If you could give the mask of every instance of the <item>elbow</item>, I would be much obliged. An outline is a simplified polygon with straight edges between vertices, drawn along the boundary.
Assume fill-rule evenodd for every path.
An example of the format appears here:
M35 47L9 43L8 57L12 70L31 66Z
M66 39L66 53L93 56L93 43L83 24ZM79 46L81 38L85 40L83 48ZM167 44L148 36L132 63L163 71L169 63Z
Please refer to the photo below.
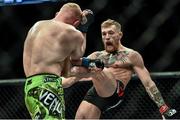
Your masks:
M62 86L63 88L67 88L71 86L75 83L77 82L75 78L76 77L71 77L69 78L64 78L62 81Z
M62 87L65 88L71 87L75 82L71 82L73 81L70 82L62 83Z

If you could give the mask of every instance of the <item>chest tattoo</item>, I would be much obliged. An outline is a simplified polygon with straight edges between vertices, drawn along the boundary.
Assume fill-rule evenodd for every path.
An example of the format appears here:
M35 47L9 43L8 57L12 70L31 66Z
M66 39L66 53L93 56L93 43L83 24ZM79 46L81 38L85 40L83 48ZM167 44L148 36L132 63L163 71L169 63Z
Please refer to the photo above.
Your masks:
M97 59L101 59L105 64L111 65L118 61L119 62L123 63L122 64L127 62L129 53L128 51L117 51L119 52L108 54L98 53L97 55Z

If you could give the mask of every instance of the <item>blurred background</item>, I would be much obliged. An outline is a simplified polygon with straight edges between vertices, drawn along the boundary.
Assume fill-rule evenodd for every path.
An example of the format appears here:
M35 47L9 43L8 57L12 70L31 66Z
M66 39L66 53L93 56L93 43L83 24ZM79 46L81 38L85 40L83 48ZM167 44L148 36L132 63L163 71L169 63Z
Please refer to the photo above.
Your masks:
M95 22L90 26L87 37L87 47L84 57L95 51L99 50L103 50L103 46L101 38L100 23L109 18L116 20L122 24L123 32L122 44L139 52L144 59L145 65L150 72L162 72L164 73L151 75L152 77L163 96L167 104L174 108L178 111L180 111L180 65L179 63L180 59L180 16L179 12L180 10L180 0L0 0L0 77L0 119L29 119L30 117L24 102L24 78L25 78L22 59L24 42L28 31L35 22L46 19L52 19L63 4L67 2L74 2L79 4L82 9L92 9L95 14ZM149 97L139 80L135 77L133 77L125 91L125 98L121 105L115 109L106 112L102 114L101 118L126 119L161 119L161 116L156 105ZM65 90L66 112L66 118L70 119L74 118L77 109L86 92L92 85L90 82L86 83L80 82ZM180 112L178 113L175 118L180 118Z
M100 26L101 22L109 18L119 21L122 24L124 36L123 35L122 43L126 46L138 51L143 57L146 65L150 72L179 71L180 65L179 63L180 59L180 13L179 15L180 7L180 0L49 0L0 0L0 68L0 79L19 78L24 78L24 75L22 63L22 58L23 46L26 35L31 26L37 21L45 19L52 19L55 14L64 3L69 2L76 2L84 9L88 8L93 10L95 14L95 21L90 27L88 33L87 40L88 38L86 52L84 56L86 56L94 51L103 49L101 38Z

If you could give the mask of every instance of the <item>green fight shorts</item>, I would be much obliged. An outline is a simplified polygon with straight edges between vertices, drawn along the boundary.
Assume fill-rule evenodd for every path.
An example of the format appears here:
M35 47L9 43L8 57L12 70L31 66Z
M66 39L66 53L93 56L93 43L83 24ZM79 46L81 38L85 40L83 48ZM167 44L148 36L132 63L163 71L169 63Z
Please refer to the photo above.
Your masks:
M63 77L60 77L56 75L46 73L48 74L39 74L28 77L26 80L24 91L25 91L25 103L28 110L33 120L34 119L65 119L65 109L64 92L62 86L62 81Z

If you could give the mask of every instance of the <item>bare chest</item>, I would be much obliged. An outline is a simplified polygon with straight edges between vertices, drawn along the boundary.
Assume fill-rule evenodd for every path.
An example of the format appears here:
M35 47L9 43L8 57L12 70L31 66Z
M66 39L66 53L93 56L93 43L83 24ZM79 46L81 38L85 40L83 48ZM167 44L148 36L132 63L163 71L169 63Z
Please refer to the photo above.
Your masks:
M100 54L97 58L97 59L101 59L105 64L106 67L112 67L123 68L127 68L131 67L132 63L131 65L131 62L129 58L129 54L130 56L129 52L125 51L119 51L119 52L112 54Z

